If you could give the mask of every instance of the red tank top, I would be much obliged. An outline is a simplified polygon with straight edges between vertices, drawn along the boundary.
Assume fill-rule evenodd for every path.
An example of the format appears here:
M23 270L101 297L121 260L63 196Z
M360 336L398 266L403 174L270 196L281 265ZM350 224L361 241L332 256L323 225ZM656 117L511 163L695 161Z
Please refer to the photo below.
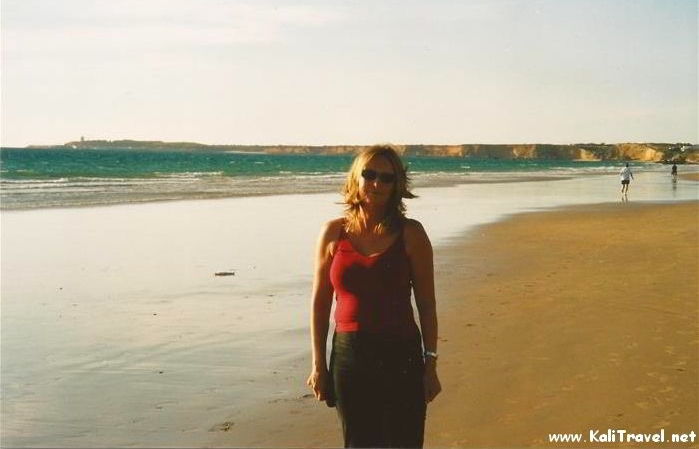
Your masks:
M343 228L336 246L330 270L330 279L336 294L336 309L335 313L336 331L341 332L354 332L358 331L405 337L414 336L418 331L414 318L411 302L411 272L409 260L406 254L402 229L392 245L383 252L372 256L365 256L356 251L347 236Z

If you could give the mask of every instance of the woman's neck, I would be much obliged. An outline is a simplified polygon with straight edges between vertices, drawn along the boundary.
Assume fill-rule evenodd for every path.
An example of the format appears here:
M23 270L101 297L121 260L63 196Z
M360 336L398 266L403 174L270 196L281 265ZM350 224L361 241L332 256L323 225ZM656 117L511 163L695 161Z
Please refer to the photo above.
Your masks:
M364 232L373 232L378 224L384 219L385 215L385 206L380 206L362 205L360 209L360 219Z

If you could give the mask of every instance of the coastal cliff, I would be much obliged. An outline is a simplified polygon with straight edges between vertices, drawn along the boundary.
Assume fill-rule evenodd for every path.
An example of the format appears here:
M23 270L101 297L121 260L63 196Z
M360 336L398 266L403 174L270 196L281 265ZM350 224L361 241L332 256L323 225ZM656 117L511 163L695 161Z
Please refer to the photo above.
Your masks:
M670 161L692 163L699 163L699 150L688 145L641 143L623 143L619 144L580 144L566 145L544 144L504 144L500 145L486 144L442 145L396 145L400 152L406 156L424 156L455 157L485 159L548 159L594 161L613 160L631 160L647 162L657 162ZM264 152L279 154L342 154L354 152L365 147L350 146L326 147L300 147L279 146L275 147L265 147Z
M399 152L406 156L452 157L486 159L548 159L594 161L618 161L622 160L655 162L699 163L699 146L686 143L634 143L600 144L587 143L566 145L548 144L470 144L448 145L396 145ZM314 154L331 155L352 154L368 147L355 145L311 146L295 145L210 145L188 142L137 141L133 140L81 140L53 146L31 146L28 148L70 149L108 149L162 151L228 151L276 154Z

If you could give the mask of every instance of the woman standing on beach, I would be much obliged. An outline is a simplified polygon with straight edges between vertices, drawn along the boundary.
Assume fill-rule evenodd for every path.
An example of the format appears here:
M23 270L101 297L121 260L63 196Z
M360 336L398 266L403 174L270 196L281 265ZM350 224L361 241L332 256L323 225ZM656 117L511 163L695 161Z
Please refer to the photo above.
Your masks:
M391 146L377 145L362 152L356 157L349 171L343 191L346 208L344 217L329 221L321 231L317 245L311 321L313 361L312 370L307 382L317 398L331 406L336 405L343 433L345 447L422 447L426 406L441 390L436 371L437 328L432 251L429 239L420 223L405 217L403 198L415 198L408 188L406 171L396 151ZM326 344L333 293L336 297L335 330L329 370L326 365ZM415 323L411 300L411 289L414 293L422 329Z

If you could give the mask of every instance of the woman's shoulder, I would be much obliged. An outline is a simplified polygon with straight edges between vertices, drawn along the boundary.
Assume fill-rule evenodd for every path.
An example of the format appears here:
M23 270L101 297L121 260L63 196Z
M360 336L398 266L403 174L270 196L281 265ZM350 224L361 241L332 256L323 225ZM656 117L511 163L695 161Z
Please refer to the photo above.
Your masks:
M343 217L339 217L328 221L324 223L321 229L321 237L324 241L328 242L336 240L340 235L345 223L345 219Z
M423 226L419 221L414 219L406 218L403 224L403 229L406 237L415 237L425 233L425 230Z
M328 221L323 224L323 230L339 230L344 226L345 222L345 218L344 217L340 217Z
M318 241L318 249L319 253L324 260L329 260L333 257L336 245L340 237L342 228L344 224L344 220L340 218L338 219L334 219L324 223L321 229Z
M429 239L423 225L418 220L406 218L403 225L403 231L404 239L408 252L411 253L416 249L422 249L430 246Z

